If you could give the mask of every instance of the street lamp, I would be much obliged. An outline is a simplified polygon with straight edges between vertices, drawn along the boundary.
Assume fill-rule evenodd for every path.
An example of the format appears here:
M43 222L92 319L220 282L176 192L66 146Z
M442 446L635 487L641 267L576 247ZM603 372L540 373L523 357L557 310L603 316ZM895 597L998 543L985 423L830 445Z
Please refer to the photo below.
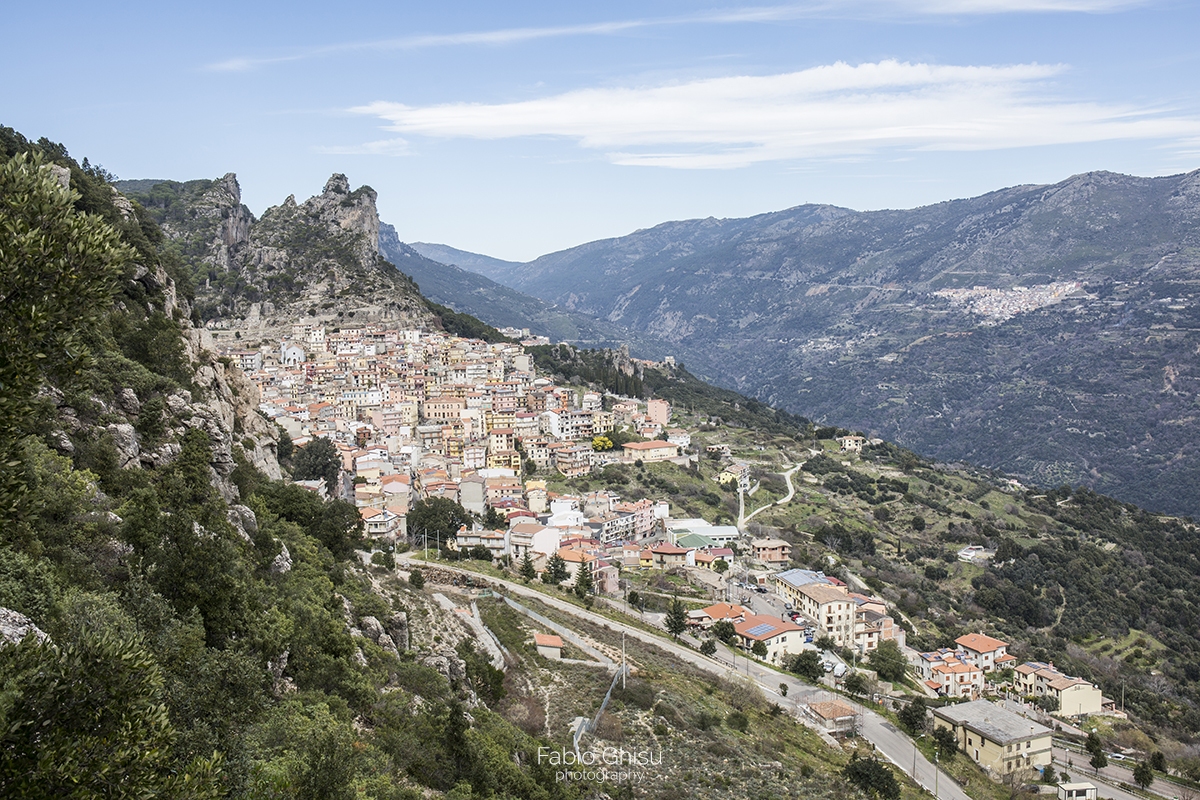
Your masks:
M912 778L919 783L917 780L916 768L917 750L917 741L925 737L926 734L922 733L913 741L913 749L914 747L913 755Z

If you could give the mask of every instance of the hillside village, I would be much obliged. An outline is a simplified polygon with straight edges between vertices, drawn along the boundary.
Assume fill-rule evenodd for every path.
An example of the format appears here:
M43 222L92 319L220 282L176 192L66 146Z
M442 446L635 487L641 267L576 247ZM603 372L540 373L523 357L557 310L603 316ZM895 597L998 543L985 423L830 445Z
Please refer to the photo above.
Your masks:
M954 646L921 653L906 646L906 630L884 599L819 570L796 568L788 540L743 534L737 525L673 518L667 499L627 500L609 489L576 494L552 491L548 477L574 478L614 464L641 464L667 460L686 466L704 457L721 463L712 479L745 494L753 482L751 466L733 458L728 443L693 447L689 431L672 426L672 409L666 401L623 398L561 385L536 374L526 346L543 343L521 331L504 331L516 341L489 343L432 331L359 328L335 330L299 325L273 350L226 349L223 356L236 361L260 389L260 409L301 449L321 437L333 442L340 458L341 479L297 481L322 497L330 491L356 504L373 547L390 550L410 542L532 572L569 588L584 582L591 596L613 598L612 605L632 613L630 587L650 588L649 574L674 573L691 585L686 629L695 643L714 638L743 656L786 670L805 652L820 651L829 684L839 686L865 661L886 645L902 653L913 680L874 684L881 694L967 702L961 712L937 711L934 723L962 734L961 749L996 776L1050 764L1050 729L1033 720L1029 735L981 748L963 732L1003 729L972 724L972 713L995 719L1013 712L979 700L1004 694L1026 699L1023 714L1050 723L1045 711L1058 713L1059 725L1098 714L1120 714L1094 683L1059 672L1052 663L1020 662L999 639L977 632L957 638ZM415 505L437 498L458 503L477 520L443 542L407 524ZM804 712L831 733L853 732L844 704L822 700L809 703ZM847 432L836 445L846 455L861 453L867 439ZM974 544L959 552L962 562L984 561L993 554ZM610 438L616 430L633 439L613 448ZM666 614L650 618L669 628Z

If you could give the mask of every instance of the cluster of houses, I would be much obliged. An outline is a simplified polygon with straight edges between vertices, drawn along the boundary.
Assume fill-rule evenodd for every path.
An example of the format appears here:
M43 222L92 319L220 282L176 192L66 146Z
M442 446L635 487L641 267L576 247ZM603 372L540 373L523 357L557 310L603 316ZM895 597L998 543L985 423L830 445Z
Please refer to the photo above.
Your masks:
M621 400L606 408L602 395L559 386L536 374L525 346L539 341L487 343L434 331L396 330L369 326L330 331L320 326L296 325L277 350L225 351L259 387L261 409L301 447L320 436L335 443L346 478L339 493L358 505L368 537L420 539L424 532L407 528L407 513L418 499L447 498L480 515L491 509L503 515L506 523L494 529L460 529L454 544L460 549L485 548L494 559L530 560L541 573L556 555L566 564L568 586L587 568L598 593L617 594L619 569L719 568L732 563L737 529L696 520L672 520L666 501L627 501L607 490L580 496L556 495L537 477L525 479L529 466L574 477L613 462L681 460L692 442L687 431L670 427L671 406L663 400ZM811 570L791 569L791 544L779 539L755 539L746 555L766 568L755 576L756 585L770 588L793 609L792 620L756 614L743 606L721 603L690 613L690 623L702 628L723 620L732 623L742 646L748 650L760 641L774 664L799 651L816 636L866 655L888 639L904 644L904 635L879 599L852 590L840 580ZM914 668L931 693L975 701L985 692L987 674L1012 667L1016 690L1025 696L1055 698L1062 715L1099 713L1106 703L1095 686L1042 663L1017 664L1004 642L977 633L958 638L954 647L914 655ZM953 728L965 753L1000 771L1049 762L1049 732L988 703L966 702L937 710L935 724ZM606 451L592 442L621 426L646 439ZM716 479L748 491L752 478L747 464L728 463ZM840 440L843 451L860 451L864 438L850 435ZM835 701L825 715L839 725L848 717ZM978 560L991 555L978 548L959 553L962 560ZM713 456L729 460L728 445L708 446ZM305 487L324 494L324 482L307 481Z
M853 591L841 580L818 571L797 568L783 571L773 577L775 593L781 597L795 610L815 622L819 637L829 637L837 647L849 648L861 654L873 652L883 641L896 640L898 644L904 645L904 632L887 612L885 603L881 599Z
M775 594L784 599L791 611L782 618L758 614L740 604L720 603L689 612L689 624L703 630L722 620L733 624L742 648L750 651L758 641L766 648L765 660L775 664L784 664L787 656L803 652L805 645L823 637L831 638L837 646L850 648L863 655L873 652L882 641L895 640L903 646L904 632L886 612L882 599L853 591L841 580L810 570L792 569L772 575Z
M302 447L318 436L332 440L341 456L346 482L337 492L360 506L370 536L405 536L405 514L417 499L446 497L477 513L493 507L510 519L550 512L546 482L521 480L531 469L574 477L613 462L649 462L686 458L681 452L691 444L686 430L669 427L671 408L666 400L622 400L607 408L600 394L562 387L537 376L524 346L538 341L490 343L435 332L366 327L328 331L321 326L296 325L277 351L236 349L223 354L238 363L260 390L260 410L287 432L294 445ZM604 542L647 536L652 512L615 503L598 513L604 523L598 539ZM608 450L595 447L593 439L611 433L618 425L646 439ZM310 480L305 487L324 494L324 484Z
M1031 698L1050 697L1057 705L1057 713L1066 716L1079 716L1099 713L1112 708L1112 701L1105 699L1097 686L1081 678L1069 676L1054 668L1052 663L1031 662L1019 663L1015 656L1007 652L1008 643L979 633L970 633L955 640L956 647L915 654L913 664L915 671L927 687L938 695L955 698L979 699L988 689L985 676L1000 670L1012 669L1012 687L1018 695Z
M344 480L339 494L358 505L367 536L378 540L421 539L426 532L409 529L407 516L415 501L448 498L480 516L493 509L505 518L496 530L460 530L452 545L460 549L486 548L494 559L522 560L527 552L540 572L556 553L568 563L570 585L580 567L587 565L599 591L615 592L617 565L666 569L684 565L712 568L733 558L727 546L738 534L734 526L714 526L703 520L671 520L666 501L627 501L605 490L581 496L556 495L528 469L577 477L607 463L682 460L691 440L686 430L670 427L672 408L666 400L619 400L607 408L600 394L560 386L537 376L525 347L540 341L490 343L448 335L440 331L394 330L371 326L336 330L297 324L278 350L232 350L223 354L238 363L260 390L260 410L287 432L295 446L302 447L320 436L332 441L341 457ZM592 441L619 426L646 438L607 451ZM324 481L296 482L324 496ZM785 562L790 554L777 548L768 563Z
M691 439L685 430L669 428L671 405L664 400L621 401L606 409L601 395L560 386L537 376L523 342L488 343L434 332L363 327L329 332L321 326L296 325L278 351L246 350L226 351L258 386L262 411L279 424L299 447L319 435L337 442L349 474L368 479L365 486L385 495L374 475L407 475L417 482L423 469L441 469L453 483L468 475L518 476L527 463L570 476L586 474L599 465L617 461L656 461L679 458ZM593 448L592 439L612 432L619 425L650 441L633 442L607 452Z

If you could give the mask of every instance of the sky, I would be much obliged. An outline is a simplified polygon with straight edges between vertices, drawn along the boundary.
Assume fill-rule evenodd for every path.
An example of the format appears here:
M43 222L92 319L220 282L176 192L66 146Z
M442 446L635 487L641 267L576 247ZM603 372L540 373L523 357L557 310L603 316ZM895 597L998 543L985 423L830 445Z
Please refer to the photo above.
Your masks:
M553 2L326 2L19 3L5 12L6 44L0 51L0 122L33 139L46 137L122 178L196 179L237 173L244 203L257 215L293 194L299 201L318 193L335 171L377 190L380 214L406 242L426 241L517 261L677 219L743 217L815 202L862 210L915 207L1017 185L1052 183L1095 169L1151 177L1200 169L1200 5L1189 0L829 0L752 4L673 0L584 4Z

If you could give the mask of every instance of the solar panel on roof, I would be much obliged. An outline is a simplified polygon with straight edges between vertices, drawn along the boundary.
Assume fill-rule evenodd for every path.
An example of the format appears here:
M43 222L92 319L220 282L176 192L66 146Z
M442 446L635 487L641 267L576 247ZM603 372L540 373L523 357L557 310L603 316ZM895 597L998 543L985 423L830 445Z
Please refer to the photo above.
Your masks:
M746 634L750 636L760 636L776 629L775 625L764 623L755 626L747 631Z

